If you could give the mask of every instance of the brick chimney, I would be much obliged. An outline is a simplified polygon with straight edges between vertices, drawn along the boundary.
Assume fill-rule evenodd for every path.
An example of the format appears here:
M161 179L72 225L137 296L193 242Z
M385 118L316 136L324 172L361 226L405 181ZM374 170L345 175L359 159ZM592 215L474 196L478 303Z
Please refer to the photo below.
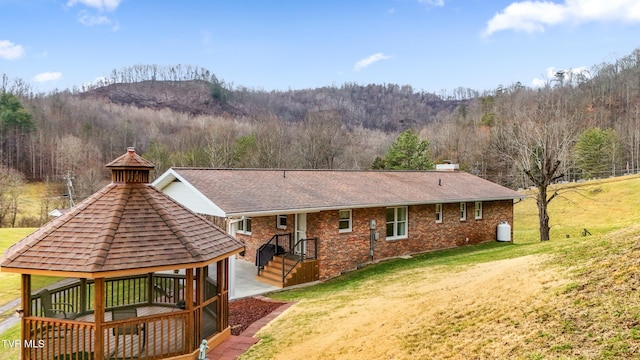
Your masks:
M459 164L451 164L453 163L449 160L444 160L442 164L436 164L436 170L439 171L455 171L459 170Z

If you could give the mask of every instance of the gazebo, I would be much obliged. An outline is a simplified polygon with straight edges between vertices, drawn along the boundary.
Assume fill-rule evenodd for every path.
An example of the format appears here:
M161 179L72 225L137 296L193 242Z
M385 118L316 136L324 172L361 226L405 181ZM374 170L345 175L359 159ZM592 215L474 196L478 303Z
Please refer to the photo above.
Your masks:
M207 339L210 350L231 335L228 320L228 258L244 250L243 244L208 221L179 204L149 184L149 171L155 166L129 148L127 152L106 166L112 170L112 182L59 217L49 222L8 249L0 262L1 270L22 274L21 302L22 306L21 359L197 359L201 342ZM57 276L67 278L58 286L32 294L31 275Z

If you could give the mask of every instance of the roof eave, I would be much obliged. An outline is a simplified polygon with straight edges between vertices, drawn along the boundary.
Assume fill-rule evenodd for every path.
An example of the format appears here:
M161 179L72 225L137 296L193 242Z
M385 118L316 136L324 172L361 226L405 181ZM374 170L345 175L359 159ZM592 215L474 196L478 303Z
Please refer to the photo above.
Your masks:
M524 196L519 195L517 196L480 198L475 198L448 200L423 201L409 202L385 203L353 204L319 207L299 208L295 208L271 210L245 211L227 212L227 217L233 218L246 217L271 216L276 215L302 213L309 213L334 210L385 207L405 206L439 204L484 201L494 201L515 200L524 198Z
M35 275L65 277L93 279L96 278L106 278L133 275L146 274L154 272L175 270L176 269L188 269L204 267L234 255L237 255L246 249L242 247L208 260L198 262L148 267L120 270L115 270L91 272L70 271L60 270L50 270L4 266L0 266L0 272L4 272L24 274Z

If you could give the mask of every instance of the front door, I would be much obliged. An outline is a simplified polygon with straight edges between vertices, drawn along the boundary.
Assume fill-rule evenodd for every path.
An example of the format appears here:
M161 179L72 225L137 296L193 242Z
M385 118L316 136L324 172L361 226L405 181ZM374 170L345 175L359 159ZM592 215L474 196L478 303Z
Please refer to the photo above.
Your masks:
M298 244L298 240L306 239L307 219L307 213L302 213L300 214L296 214L295 219L295 237L294 235L296 245L294 251L297 254L301 254L306 252L306 242L302 242Z

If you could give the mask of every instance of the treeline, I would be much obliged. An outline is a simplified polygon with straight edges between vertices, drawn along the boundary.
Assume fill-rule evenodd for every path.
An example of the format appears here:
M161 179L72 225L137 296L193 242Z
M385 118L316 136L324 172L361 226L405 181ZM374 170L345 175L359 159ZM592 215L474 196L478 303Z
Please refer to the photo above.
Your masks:
M248 114L268 113L285 122L296 122L301 120L308 111L336 110L341 114L343 123L351 128L360 126L369 129L377 129L386 132L399 132L410 128L419 129L433 121L440 112L451 112L472 99L446 100L432 93L416 91L409 85L381 84L360 85L352 83L346 83L339 87L333 86L314 89L294 90L283 92L272 91L272 92L257 91L242 87L233 88L230 92L230 103Z
M71 174L79 199L98 189L107 178L103 165L124 152L127 146L135 146L138 152L156 164L157 174L172 166L369 169L376 158L383 159L389 145L406 129L413 129L422 140L427 140L433 162L449 160L460 164L462 169L515 188L530 185L517 162L504 151L504 141L511 140L515 143L525 138L523 131L536 132L536 126L516 128L514 124L524 124L533 118L543 118L543 113L533 111L544 98L553 96L557 114L546 119L556 122L570 117L575 130L566 140L570 144L560 158L565 181L638 171L640 160L640 49L612 63L603 63L593 67L587 76L570 79L561 71L544 88L534 89L517 84L482 92L459 88L448 94L437 95L394 84L370 85L345 84L314 89L266 92L227 84L205 69L189 66L162 67L153 65L138 65L113 72L100 87L56 91L46 94L34 94L26 82L3 75L0 84L0 164L5 169L13 169L30 181L62 181L63 176ZM163 100L181 104L183 108L154 106ZM197 112L191 107L204 103Z

